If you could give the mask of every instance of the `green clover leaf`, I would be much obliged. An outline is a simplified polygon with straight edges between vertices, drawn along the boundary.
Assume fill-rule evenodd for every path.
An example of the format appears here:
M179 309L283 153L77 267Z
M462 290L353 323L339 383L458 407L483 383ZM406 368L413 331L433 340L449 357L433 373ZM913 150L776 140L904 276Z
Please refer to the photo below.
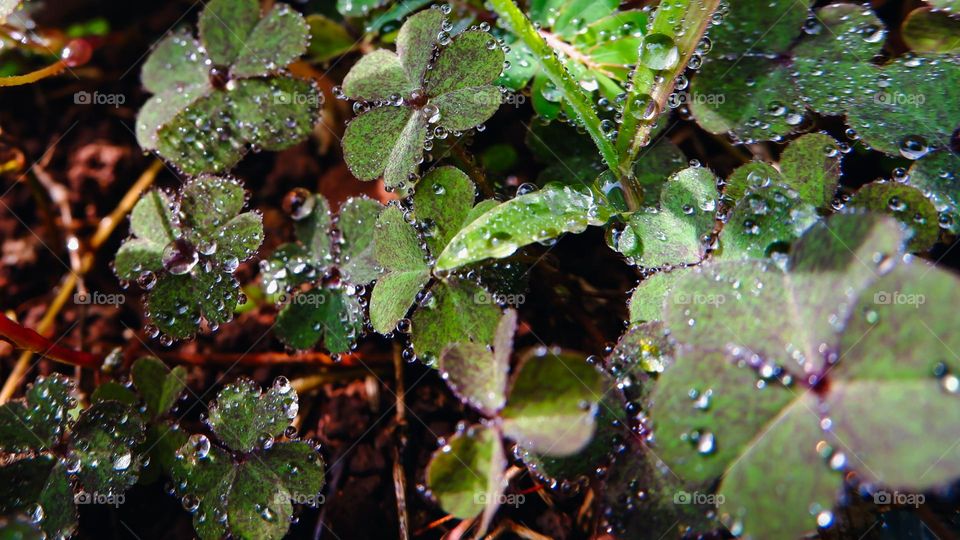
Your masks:
M242 380L224 387L210 407L209 425L224 447L215 444L204 434L194 434L177 450L172 472L186 508L194 513L194 526L199 537L205 540L227 536L266 538L282 538L288 530L295 503L317 505L322 500L319 495L324 483L324 463L316 449L305 441L291 440L275 441L298 412L298 397L286 379L280 377L265 394L251 380Z
M231 320L240 298L239 285L233 275L239 264L255 254L263 238L262 218L256 212L241 212L245 202L245 191L236 179L203 175L185 183L176 200L161 191L149 191L136 204L131 214L131 235L118 249L114 262L115 272L120 279L135 281L146 290L147 315L155 335L161 332L168 338L181 339L193 336L204 319L211 328Z
M68 411L75 406L75 387L71 380L58 374L53 374L48 377L40 377L29 387L23 400L9 402L0 406L0 450L15 453L48 449L56 445L66 430L69 419Z
M956 392L935 379L960 367L953 356L942 353L956 341L945 315L950 303L941 300L955 294L957 277L923 263L903 258L904 229L891 220L866 213L840 214L811 228L794 247L784 270L767 260L706 263L682 276L665 302L667 324L678 343L677 360L659 377L650 399L659 454L689 489L705 490L719 477L718 512L730 529L749 536L800 535L834 519L831 510L842 483L841 471L854 470L872 485L921 490L960 474L960 456L949 437L931 424L957 422ZM771 489L788 481L792 489L774 495ZM800 479L793 474L799 467L809 472Z
M440 9L428 9L408 18L397 36L397 52L378 50L361 58L346 76L342 86L343 95L351 99L376 102L376 106L356 117L348 126L343 138L344 158L352 173L361 180L373 180L382 176L388 188L406 191L415 181L429 129L431 139L435 133L464 131L484 122L498 109L501 101L500 90L492 84L502 70L504 56L491 35L484 31L469 29L452 38L438 39L444 28L444 15ZM434 49L440 50L434 59Z
M143 107L138 115L136 133L140 147L156 152L188 174L225 171L238 162L249 147L278 150L291 146L309 134L316 119L322 96L312 83L285 75L282 69L306 51L309 28L301 15L285 4L277 4L261 18L259 3L254 0L211 0L200 14L198 39L183 31L172 34L159 43L143 66L142 81L147 90L155 94Z

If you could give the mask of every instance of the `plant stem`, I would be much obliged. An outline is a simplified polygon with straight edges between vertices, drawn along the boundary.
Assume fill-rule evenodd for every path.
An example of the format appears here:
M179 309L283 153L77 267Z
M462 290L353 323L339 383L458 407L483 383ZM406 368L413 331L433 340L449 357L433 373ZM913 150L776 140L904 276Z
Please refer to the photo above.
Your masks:
M95 252L109 237L137 201L144 190L151 185L162 167L162 162L154 161L141 175L110 214L101 220L89 243L89 249L81 260L81 273L87 272L93 265ZM72 294L80 276L75 272L71 272L64 277L60 289L37 326L37 331L41 334L48 332L52 327L56 317ZM26 350L19 358L0 391L0 405L10 399L29 369L34 350Z
M494 9L500 18L507 22L516 36L530 49L540 64L542 70L561 93L564 99L572 108L593 140L607 166L614 171L619 170L619 158L612 142L603 131L599 117L589 97L561 63L554 50L545 40L532 23L516 5L513 0L491 0Z
M52 64L31 72L25 74L5 77L0 77L0 87L17 86L33 83L48 77L56 75L63 71L68 65L62 60L58 60Z
M89 353L73 350L59 345L38 333L15 322L4 315L0 314L0 335L9 340L17 347L30 351L40 353L44 356L58 361L76 366L94 369L100 365L100 358Z
M631 86L624 104L623 117L616 143L621 167L619 177L627 183L632 183L634 162L640 149L649 143L650 133L656 121L667 106L667 101L674 88L676 80L686 70L689 60L704 34L719 4L719 0L672 0L659 6L644 38L645 43L652 36L669 38L677 48L678 59L673 67L662 71L655 71L641 63L639 59L631 81ZM645 45L641 43L641 52Z

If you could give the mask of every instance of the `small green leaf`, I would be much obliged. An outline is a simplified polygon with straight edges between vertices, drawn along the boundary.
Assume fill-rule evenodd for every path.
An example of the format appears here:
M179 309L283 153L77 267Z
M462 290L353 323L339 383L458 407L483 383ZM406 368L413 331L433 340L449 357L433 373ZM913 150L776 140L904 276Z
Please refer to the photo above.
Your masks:
M486 345L474 343L455 344L448 345L441 353L437 367L450 388L460 399L489 416L493 416L502 408L506 401L506 383L509 370L509 363L503 363L498 360Z
M799 194L799 199L818 208L827 208L833 201L841 175L841 160L843 155L840 151L836 141L828 135L817 133L802 135L790 144L783 152L780 163L784 184L795 190Z
M325 480L323 460L316 449L306 442L302 441L280 442L262 454L262 460L264 465L279 478L284 489L290 494L292 504L310 504L316 506L319 500L317 496L323 487Z
M681 267L668 271L661 271L646 277L637 286L630 298L628 306L630 323L635 323L664 320L663 312L664 302L673 289L678 279L690 271L688 267Z
M404 213L396 205L389 205L381 212L374 231L374 251L377 262L385 269L389 271L427 271L428 267L424 260L425 255L420 245L420 241L415 229L405 221Z
M218 393L216 401L209 406L209 425L214 432L230 448L237 451L248 452L258 447L262 441L278 437L296 416L299 409L297 394L290 386L286 379L278 378L274 385L264 394L256 383L248 379L242 379L226 386Z
M474 425L454 434L446 445L434 453L427 467L427 483L433 495L445 511L460 519L470 519L482 513L486 514L483 521L488 522L498 506L503 489L503 475L507 463L498 432L482 425Z
M232 106L228 94L221 92L212 92L179 111L170 121L161 125L156 133L156 150L160 155L173 162L186 173L191 174L220 171L230 168L240 160L246 150L233 139L239 128L232 122L231 111Z
M452 270L488 258L502 258L510 255L523 246L536 242L554 239L566 232L580 233L589 225L600 225L606 222L609 210L594 198L592 194L579 191L569 186L548 186L540 190L524 194L492 208L459 231L437 258L436 269L441 270Z
M332 218L329 206L326 200L321 194L312 195L304 204L311 205L310 213L305 216L294 216L294 228L297 239L302 245L304 253L311 259L310 264L317 270L325 270L332 262L333 258L330 234L332 226Z
M504 99L502 92L496 87L488 85L464 88L449 92L438 97L431 99L430 103L439 109L439 125L448 130L456 132L469 130L479 125L491 117L499 108Z
M346 130L342 142L345 160L354 176L361 180L373 180L383 175L386 168L392 164L395 176L401 169L408 168L405 173L414 173L415 167L408 167L412 157L404 155L411 148L401 138L408 136L416 138L412 132L404 132L408 123L420 124L425 130L425 122L416 119L421 115L405 107L386 106L375 108L362 114L351 121ZM404 174L402 181L407 180ZM392 187L396 185L388 183Z
M721 24L711 31L710 39L713 43L712 53L718 56L741 55L747 52L765 53L786 51L792 44L809 13L808 6L810 2L799 2L787 0L745 0L730 7Z
M167 414L181 396L186 386L186 380L187 374L185 368L178 366L171 371L160 359L153 357L142 357L135 362L131 369L131 376L134 384L144 400L150 419Z
M490 45L493 38L488 32L469 30L456 36L449 45L441 49L439 54L431 69L425 88L429 96L439 96L453 91L490 84L499 76L503 68L504 54L500 47Z
M411 341L418 358L429 366L434 367L445 347L451 343L472 343L484 345L492 344L496 328L500 319L500 309L489 300L489 293L474 283L464 280L451 279L433 286L411 319L412 325Z
M925 53L955 54L960 52L960 20L950 16L946 12L934 11L928 7L921 7L912 11L903 22L901 29L901 33L905 42L909 48L916 52Z
M136 237L154 244L158 244L162 247L175 238L175 231L174 219L169 198L164 192L157 190L151 190L141 197L131 211L130 222L131 231Z
M308 137L312 130L319 113L319 107L323 100L322 95L313 82L291 77L275 77L267 79L239 80L230 95L231 113L235 123L239 128L240 141L265 150L277 151L287 148ZM239 141L231 141L235 146Z
M286 535L293 512L291 497L287 495L279 478L259 460L251 460L237 467L236 475L226 500L227 508L228 524L232 534L239 538L281 539Z
M467 175L455 167L447 166L434 169L422 179L413 198L415 218L423 223L429 232L426 236L427 245L433 253L440 253L464 224L466 217L473 205L476 187Z
M409 83L400 58L393 52L383 49L378 49L364 56L355 64L344 78L342 88L344 95L352 99L360 99L369 101L390 99L394 96L408 94L414 87Z
M789 245L799 238L804 232L819 219L816 209L791 188L778 185L771 185L749 191L733 209L719 236L723 259L736 259L765 258L776 252L785 253Z
M397 53L400 57L406 74L406 78L413 88L422 88L425 74L432 59L439 35L443 28L444 14L438 9L427 9L408 17L397 36Z
M521 361L520 370L513 383L507 403L501 414L504 434L528 450L545 455L562 456L575 453L584 447L592 438L595 427L595 417L602 390L603 382L600 373L580 356L565 352L543 348L535 350Z
M378 269L374 254L374 246L375 226L382 207L377 201L363 197L348 199L341 208L337 222L337 227L340 232L342 241L339 254L339 267L345 280L353 284L367 284L376 279L382 272Z
M429 271L425 270L401 271L388 272L378 279L371 294L370 303L370 321L375 331L382 334L387 334L394 331L400 319L404 318L420 292L430 279Z
M77 527L77 514L73 491L65 465L52 455L44 454L36 457L19 460L0 468L0 512L5 514L22 513L31 516L41 515L38 525L48 537L65 538L71 536Z
M310 38L306 53L307 57L314 62L322 64L353 50L356 41L343 25L318 13L307 15L306 21L309 26Z
M177 89L184 93L195 94L198 90L209 85L209 66L204 65L203 56L196 53L201 47L200 43L187 32L181 31L171 34L158 43L144 63L141 74L142 85L150 92L156 94L176 93Z
M113 401L105 401L93 405L81 414L72 431L69 454L71 459L79 460L80 467L77 477L84 490L103 495L123 493L137 481L143 458L136 448L145 441L145 427L139 416L127 405Z
M287 4L279 3L274 6L256 25L244 39L243 47L231 68L231 74L236 77L251 77L266 76L283 68L305 52L309 40L310 28L302 16Z
M414 228L406 222L402 211L397 206L388 206L380 214L374 232L374 255L377 262L387 272L377 282L371 294L370 305L370 317L374 330L382 334L392 332L398 321L406 315L418 294L429 279L429 268L424 260L425 255L420 246L420 241Z
M738 201L750 190L767 185L785 182L778 170L771 165L761 161L752 161L735 169L725 183L723 195L724 199L734 202Z
M255 0L210 0L200 15L198 24L201 39L208 53L214 64L225 66L232 64L245 48L247 38L260 19L260 12L259 3Z
M191 508L195 506L193 521L198 537L204 540L210 540L226 537L228 533L229 515L227 521L223 521L222 517L227 514L227 497L220 497L221 493L228 497L236 475L236 470L228 452L216 446L211 446L211 442L205 435L195 434L177 451L171 475L180 493Z
M246 260L255 255L264 238L262 218L259 214L252 212L247 212L236 216L226 223L219 231L216 239L218 246L213 258L227 268L235 268L236 264Z
M113 381L108 381L99 385L90 397L90 403L97 403L107 401L116 401L128 406L135 407L139 404L140 398L129 386Z
M667 181L662 190L659 209L634 213L616 244L616 249L640 265L647 267L658 267L671 264L696 263L704 257L710 234L714 229L717 200L716 179L710 170L700 167L691 167L677 173Z
M230 321L238 305L240 294L240 285L232 275L218 272L205 272L195 268L193 272L180 275L167 274L160 277L148 296L146 302L146 310L151 321L165 334L175 339L191 338L198 331L198 321L203 320L214 326Z
M939 222L941 227L954 234L960 233L960 190L956 190L956 181L957 173L960 169L960 159L951 151L946 149L932 153L920 160L914 162L909 171L909 184L922 191L931 201L939 213Z
M125 280L134 280L145 271L158 272L163 269L162 258L163 249L165 245L138 238L132 238L124 241L116 253L114 261L114 271L118 278Z
M9 402L0 407L0 450L15 453L52 448L57 444L66 429L68 420L68 412L74 405L75 386L71 380L59 374L53 374L47 377L39 377L27 390L24 400Z
M937 241L939 234L939 219L937 210L921 191L908 185L892 182L874 182L862 188L850 199L849 206L890 215L912 229L913 233L908 249L915 252L926 251Z
M293 295L277 316L275 333L287 346L300 350L310 349L322 340L324 347L333 354L348 352L351 345L355 343L362 329L362 309L354 296L347 295L343 289L315 288L305 292L299 292Z
M336 0L336 5L337 11L345 17L363 17L368 15L371 11L388 3L390 0Z

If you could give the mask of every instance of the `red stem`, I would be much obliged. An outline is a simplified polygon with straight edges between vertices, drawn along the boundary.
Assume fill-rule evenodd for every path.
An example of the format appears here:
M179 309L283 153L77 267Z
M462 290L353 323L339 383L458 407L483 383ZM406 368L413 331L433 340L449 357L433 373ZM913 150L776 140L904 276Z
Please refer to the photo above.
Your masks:
M73 350L56 344L52 341L38 333L20 325L4 315L0 314L0 335L20 348L29 350L54 360L83 368L98 369L101 364L101 359L95 355L82 351Z

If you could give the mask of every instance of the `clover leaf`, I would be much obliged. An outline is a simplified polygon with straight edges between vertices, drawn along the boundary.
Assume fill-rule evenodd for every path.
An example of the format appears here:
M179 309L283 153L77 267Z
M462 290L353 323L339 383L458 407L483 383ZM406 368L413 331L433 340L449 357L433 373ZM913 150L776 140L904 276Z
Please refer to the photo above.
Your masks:
M921 53L957 54L960 50L960 40L957 36L960 32L960 20L950 16L947 12L936 10L929 7L919 7L911 12L902 23L901 30L904 41L911 50Z
M159 42L142 68L142 85L155 95L145 104L138 115L136 134L140 147L156 152L188 174L225 171L238 162L249 147L278 150L291 146L309 135L317 116L322 96L313 84L284 74L283 69L305 51L310 30L301 15L285 4L277 4L262 17L257 0L212 0L206 5L199 18L199 40L186 31L177 31Z
M94 494L101 498L117 497L138 480L144 457L137 449L144 442L144 424L133 408L118 401L100 401L81 411L77 409L76 391L72 382L59 374L40 377L27 390L24 399L4 404L0 411L0 448L11 455L0 471L0 513L24 513L49 536L66 537L76 528L77 513L74 501L82 501Z
M505 486L504 470L506 465L501 439L508 436L527 452L556 456L568 456L580 450L592 439L602 382L601 373L574 354L557 349L537 348L521 357L519 370L508 390L508 372L517 320L516 311L508 310L498 324L492 350L475 343L453 343L444 349L439 364L442 375L457 396L480 411L486 418L481 423L468 427L462 426L444 447L434 453L427 470L428 486L444 510L461 519L468 519L483 513L481 529L486 530L497 508Z
M177 452L173 473L185 507L194 514L194 525L199 538L206 539L229 536L267 538L282 538L289 528L294 504L319 504L319 493L324 483L324 464L316 449L305 441L293 440L276 441L298 412L298 397L286 379L279 377L265 394L251 380L242 380L224 387L210 407L209 425L223 447L213 443L205 434L193 434Z
M374 224L381 207L376 201L364 198L351 198L342 207L337 221L339 236L335 234L333 221L326 199L320 195L312 195L301 189L296 189L287 195L286 204L294 223L297 241L279 246L271 257L261 262L261 280L268 295L279 294L278 299L282 307L277 317L276 333L285 344L296 349L309 349L321 340L331 353L347 352L354 345L362 328L362 308L355 293L357 286L366 285L380 274L372 258L372 240ZM305 291L301 286L314 283L335 268L340 269L341 283L325 286L317 285Z
M902 256L906 233L893 221L867 213L840 214L811 228L794 247L784 270L767 260L707 263L682 277L665 303L667 325L678 344L676 361L659 378L650 397L658 454L690 489L706 489L719 477L718 513L734 533L758 537L777 535L797 536L833 521L832 507L843 483L842 472L855 471L868 485L923 490L960 475L960 456L946 433L914 420L925 417L938 424L958 421L955 390L935 379L960 368L954 356L945 352L959 344L945 317L958 282L955 275ZM799 467L808 472L801 479L794 474Z
M151 334L163 333L167 339L193 337L204 319L211 328L231 320L240 298L239 285L233 275L239 264L255 254L263 238L262 218L257 212L241 212L245 202L245 192L239 181L231 178L203 175L188 181L182 188L176 200L161 191L151 191L140 198L131 214L131 237L125 240L117 252L114 262L115 273L121 280L135 280L146 292L147 315L151 324Z
M393 204L382 211L374 231L374 257L384 272L375 285L370 297L370 320L374 330L382 334L392 333L406 317L412 305L418 304L408 324L414 349L420 358L432 366L446 344L456 341L486 344L491 342L500 311L483 288L470 279L450 276L432 282L433 253L450 248L451 238L474 218L473 213L488 207L482 203L474 206L475 186L465 173L453 167L438 167L425 175L413 197L413 212L406 212Z
M878 213L887 213L911 228L912 234L908 248L914 252L926 251L937 241L939 235L938 214L934 205L919 189L902 183L878 181L864 186L851 197L849 205L855 208L861 208Z
M344 158L353 175L362 180L373 180L382 176L387 187L405 192L416 180L418 167L423 160L423 146L429 137L468 130L487 120L499 107L501 100L500 90L492 83L502 71L504 56L492 35L482 30L469 29L452 38L447 34L444 13L437 8L419 12L406 20L397 37L397 53L382 49L366 55L355 64L343 81L342 92L347 98L374 103L374 107L358 116L349 123L343 138Z
M960 159L952 152L948 150L940 150L914 162L909 171L909 184L919 189L927 196L934 205L939 213L938 221L941 227L954 234L960 232L960 212L958 204L960 194L954 185L957 172L960 168Z
M715 225L718 196L716 188L716 179L710 170L700 167L690 167L675 174L663 185L659 208L639 211L633 214L615 244L615 248L636 264L647 267L657 267L669 264L695 263L702 259L710 242L710 237Z

